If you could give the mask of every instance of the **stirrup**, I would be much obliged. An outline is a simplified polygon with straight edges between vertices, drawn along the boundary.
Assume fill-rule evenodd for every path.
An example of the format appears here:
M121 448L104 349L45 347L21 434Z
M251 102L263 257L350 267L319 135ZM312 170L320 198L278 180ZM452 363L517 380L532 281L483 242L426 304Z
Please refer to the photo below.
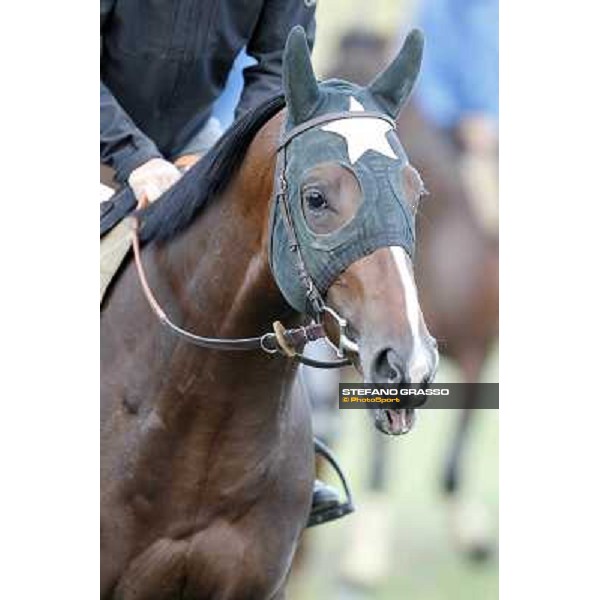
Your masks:
M315 452L323 457L330 464L337 474L343 486L346 501L337 505L322 511L315 514L311 512L306 528L310 527L338 519L355 511L355 508L349 486L337 461L331 450L322 442L314 437Z

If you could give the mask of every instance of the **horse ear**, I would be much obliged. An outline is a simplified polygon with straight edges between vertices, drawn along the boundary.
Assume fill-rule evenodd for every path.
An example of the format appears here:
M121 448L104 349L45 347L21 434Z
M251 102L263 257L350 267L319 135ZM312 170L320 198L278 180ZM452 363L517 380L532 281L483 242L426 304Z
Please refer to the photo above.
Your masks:
M412 90L420 69L423 51L424 39L422 32L414 28L408 35L399 53L390 65L381 73L375 79L368 87L369 91L391 116L396 117L399 113L409 96Z
M312 67L310 54L304 30L301 26L295 26L291 31L287 39L283 61L283 78L284 90L288 111L293 123L298 124L306 120L314 110L319 100L320 94L317 81Z

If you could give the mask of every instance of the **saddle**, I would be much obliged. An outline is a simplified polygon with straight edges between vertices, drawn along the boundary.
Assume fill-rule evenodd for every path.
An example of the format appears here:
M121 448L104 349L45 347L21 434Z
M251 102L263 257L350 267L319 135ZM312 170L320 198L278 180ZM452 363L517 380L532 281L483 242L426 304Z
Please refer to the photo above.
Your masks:
M128 253L132 243L130 223L126 217L137 207L137 201L130 187L126 186L106 201L100 204L100 302L101 306L106 292Z
M137 205L137 201L133 192L129 186L125 186L106 201L100 203L100 236L101 238L117 225L121 220L135 209Z

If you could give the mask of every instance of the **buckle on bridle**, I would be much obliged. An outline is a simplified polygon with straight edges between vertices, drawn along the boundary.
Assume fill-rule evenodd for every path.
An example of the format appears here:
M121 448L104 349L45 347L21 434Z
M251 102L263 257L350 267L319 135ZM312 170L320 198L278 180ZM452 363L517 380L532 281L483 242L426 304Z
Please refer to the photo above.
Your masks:
M359 349L358 344L347 336L348 321L337 313L334 309L324 304L321 308L321 313L327 313L336 321L339 332L339 338L337 348L330 340L330 343L335 350L338 358L343 358L348 351L357 354L359 353Z

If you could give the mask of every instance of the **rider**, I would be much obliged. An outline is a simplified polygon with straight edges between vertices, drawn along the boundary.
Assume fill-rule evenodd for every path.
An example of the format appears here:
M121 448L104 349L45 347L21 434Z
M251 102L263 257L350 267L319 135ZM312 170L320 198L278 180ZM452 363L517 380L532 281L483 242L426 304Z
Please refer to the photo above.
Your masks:
M183 0L177 3L161 0L150 5L142 0L101 0L101 162L113 169L116 183L130 183L138 200L154 200L181 176L176 164L186 166L209 148L220 135L218 124L210 118L213 103L223 89L229 69L240 49L245 45L248 53L257 63L244 71L244 92L235 112L237 117L280 89L283 50L289 30L297 23L305 27L312 44L315 30L314 3L295 0L252 0L242 3L227 0L222 2L201 2L197 0Z
M415 92L416 101L421 111L430 122L456 142L461 155L461 171L480 223L488 232L497 234L498 220L498 177L497 168L499 103L498 92L499 71L498 62L498 0L423 0L420 9L420 23L429 40L434 40L424 54L420 80Z
M100 157L114 181L103 181L121 186L129 183L139 203L152 202L178 180L182 171L191 166L221 136L221 124L211 116L214 102L224 89L228 73L237 55L244 46L253 63L245 68L243 91L236 109L237 117L281 89L282 59L286 38L292 27L300 23L306 30L311 48L314 41L315 27L315 2L294 0L252 0L248 2L183 0L177 4L166 0L149 3L140 0L101 0ZM336 510L341 503L335 490L317 480L314 487L311 520Z

